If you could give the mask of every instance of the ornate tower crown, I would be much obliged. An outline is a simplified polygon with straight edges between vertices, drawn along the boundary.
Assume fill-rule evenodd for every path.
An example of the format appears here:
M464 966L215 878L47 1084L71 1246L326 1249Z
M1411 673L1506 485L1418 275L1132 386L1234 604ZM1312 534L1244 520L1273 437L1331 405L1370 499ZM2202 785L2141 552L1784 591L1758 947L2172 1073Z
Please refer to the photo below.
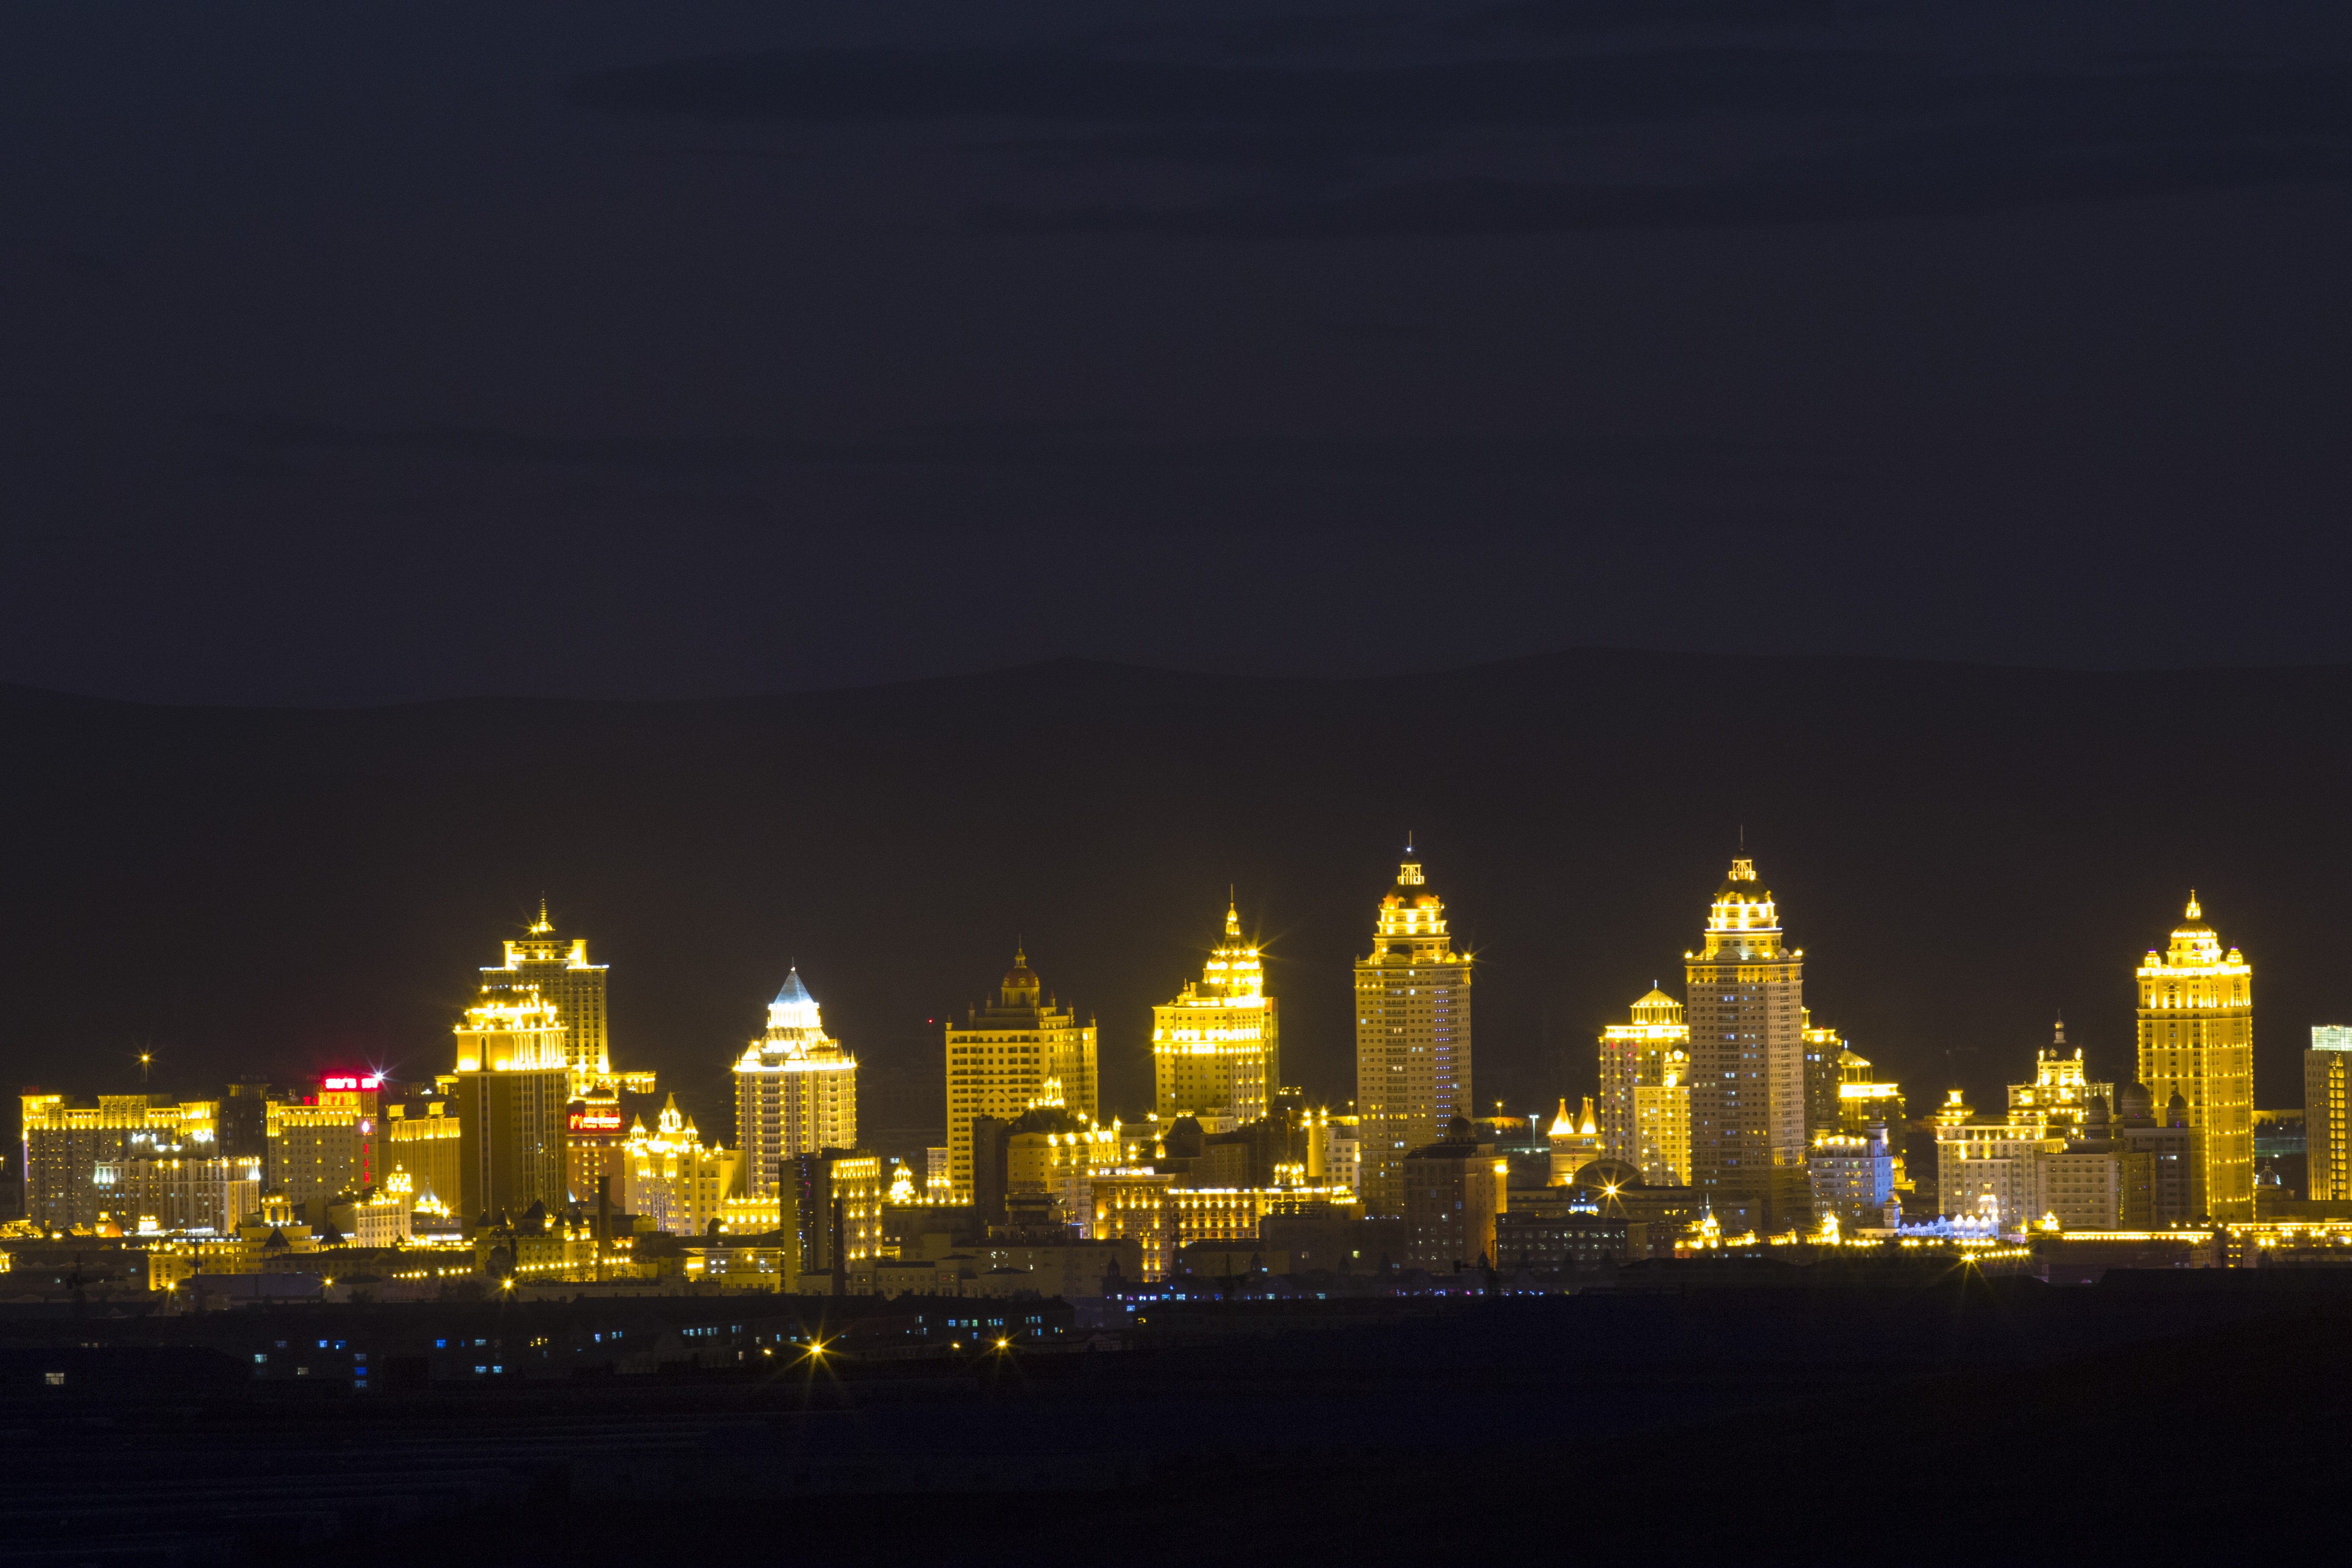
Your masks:
M1733 860L1727 879L1735 881L1753 881L1757 879L1752 858L1742 857Z

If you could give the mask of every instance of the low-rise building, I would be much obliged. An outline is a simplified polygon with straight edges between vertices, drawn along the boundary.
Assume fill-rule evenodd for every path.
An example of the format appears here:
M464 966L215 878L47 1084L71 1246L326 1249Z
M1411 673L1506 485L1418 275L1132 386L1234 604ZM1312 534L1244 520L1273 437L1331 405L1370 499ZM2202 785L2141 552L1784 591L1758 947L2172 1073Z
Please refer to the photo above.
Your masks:
M1402 1163L1408 1241L1407 1266L1437 1274L1493 1264L1496 1217L1507 1209L1507 1164L1496 1157L1494 1144L1477 1142L1467 1120L1457 1115L1449 1121L1446 1139L1409 1152Z

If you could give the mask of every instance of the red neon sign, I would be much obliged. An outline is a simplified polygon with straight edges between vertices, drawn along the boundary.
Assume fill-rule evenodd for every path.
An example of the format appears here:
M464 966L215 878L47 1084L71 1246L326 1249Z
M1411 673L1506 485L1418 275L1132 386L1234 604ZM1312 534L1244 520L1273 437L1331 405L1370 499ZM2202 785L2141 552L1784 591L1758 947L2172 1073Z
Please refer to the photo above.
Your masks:
M568 1114L569 1131L576 1132L619 1132L622 1127L622 1118L618 1111L598 1111L575 1110Z
M323 1079L323 1087L329 1090L374 1090L380 1088L380 1078L373 1076L331 1076Z

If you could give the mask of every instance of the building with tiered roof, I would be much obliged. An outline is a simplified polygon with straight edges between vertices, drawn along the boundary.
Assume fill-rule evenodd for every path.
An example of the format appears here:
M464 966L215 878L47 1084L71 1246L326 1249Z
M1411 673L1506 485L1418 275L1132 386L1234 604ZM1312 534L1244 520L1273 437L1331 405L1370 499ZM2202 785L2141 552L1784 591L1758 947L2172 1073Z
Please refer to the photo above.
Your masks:
M1181 994L1170 1004L1155 1006L1152 1042L1156 1115L1164 1125L1184 1115L1226 1118L1232 1126L1265 1118L1278 1083L1278 1027L1276 1000L1265 994L1259 948L1243 938L1236 906L1230 902L1222 942L1211 952L1200 983L1185 982Z
M1077 1025L1074 1009L1057 1007L1019 951L1013 968L1004 974L996 1001L970 1010L964 1025L950 1023L944 1031L950 1195L955 1204L973 1203L972 1122L985 1116L1008 1122L1034 1106L1058 1106L1092 1123L1097 1112L1097 1026Z
M1402 1216L1405 1211L1404 1162L1411 1151L1440 1142L1453 1118L1473 1119L1471 957L1452 949L1444 902L1428 884L1418 858L1405 860L1379 909L1371 952L1355 965L1360 1189L1367 1215Z
M851 1149L857 1145L856 1060L837 1040L824 1034L820 1006L793 968L770 1006L765 1035L751 1042L735 1066L737 1128L745 1196L763 1200L776 1194L780 1166L800 1155L828 1148Z
M2159 1105L2177 1093L2184 1100L2194 1148L2189 1173L2192 1213L2223 1222L2254 1220L2252 966L2234 947L2225 952L2191 891L2182 923L2172 931L2167 952L2149 951L2137 971L2137 1078Z
M1765 1233L1807 1223L1810 1207L1801 950L1788 948L1773 896L1760 884L1751 858L1735 858L1711 905L1701 950L1685 954L1690 1059L1691 1178L1727 1225Z

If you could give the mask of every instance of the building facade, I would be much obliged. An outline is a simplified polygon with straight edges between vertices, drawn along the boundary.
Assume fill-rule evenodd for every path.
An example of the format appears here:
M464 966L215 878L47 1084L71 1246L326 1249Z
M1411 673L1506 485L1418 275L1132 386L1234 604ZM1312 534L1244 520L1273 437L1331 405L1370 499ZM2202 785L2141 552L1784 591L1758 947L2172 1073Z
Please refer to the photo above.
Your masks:
M22 1178L26 1219L44 1230L67 1231L95 1226L101 1207L95 1178L98 1163L139 1159L214 1157L219 1153L218 1101L173 1102L157 1095L101 1095L91 1104L70 1104L64 1096L31 1090L21 1096Z
M213 1157L139 1158L98 1163L92 1172L100 1210L119 1222L126 1234L142 1228L142 1222L152 1221L155 1228L167 1232L209 1231L221 1236L232 1236L245 1216L258 1210L262 1184L262 1162L257 1158Z
M673 1235L705 1235L713 1222L721 1219L729 1198L738 1195L740 1168L738 1154L720 1147L704 1147L694 1125L679 1111L673 1094L657 1115L656 1129L649 1132L641 1121L633 1125L622 1147L623 1189L617 1195L623 1212L650 1219L657 1230Z
M945 1032L950 1173L955 1204L973 1202L972 1121L984 1116L1008 1122L1034 1106L1060 1105L1091 1122L1097 1110L1097 1026L1077 1024L1074 1009L1060 1008L1043 994L1040 979L1017 951L1013 968L1004 975L996 1002L970 1010L965 1025L949 1024Z
M1894 1163L1885 1126L1873 1125L1858 1136L1828 1131L1816 1134L1808 1164L1813 1207L1817 1223L1834 1218L1843 1232L1882 1226L1887 1205L1895 1199Z
M1681 1100L1680 1114L1666 1117L1687 1129L1688 1056L1689 1030L1683 1005L1655 987L1632 1006L1628 1024L1609 1026L1600 1037L1599 1089L1595 1104L1602 1152L1606 1156L1639 1167L1643 1123L1639 1092L1644 1089L1671 1089L1666 1100ZM1653 1105L1654 1112L1665 1109L1661 1101Z
M855 1148L857 1140L856 1060L823 1030L821 1009L794 968L770 1006L765 1035L751 1043L735 1067L737 1134L745 1194L764 1199L776 1190L783 1163L823 1148Z
M378 1153L382 1129L380 1080L374 1076L342 1074L324 1077L318 1092L297 1100L270 1100L267 1104L265 1182L271 1189L282 1192L314 1226L322 1223L327 1204L341 1194L359 1192L376 1184L384 1171Z
M2311 1031L2311 1045L2304 1058L2306 1194L2312 1200L2331 1201L2352 1200L2352 1121L2347 1121L2347 1086L2352 1086L2352 1026L2315 1026Z
M1183 1116L1228 1115L1238 1123L1265 1118L1279 1082L1277 1012L1275 999L1265 994L1259 948L1242 936L1236 907L1229 903L1222 942L1211 952L1201 983L1187 982L1173 1002L1154 1007L1152 1044L1156 1115L1164 1122Z
M453 1206L468 1221L504 1215L519 1219L535 1202L553 1210L567 1204L565 1127L572 1073L565 1027L553 1005L528 992L476 1005L455 1029L457 1070L436 1080L459 1121L458 1192Z
M2196 1215L2223 1222L2253 1220L2253 1154L2252 1008L2251 966L2234 947L2225 952L2192 892L2183 922L2174 930L2166 952L2149 952L2137 972L2139 997L2137 1016L2138 1078L2158 1103L2180 1094L2197 1150L2190 1165L2191 1200Z
M1811 1203L1806 1158L1805 1050L1801 952L1787 948L1775 902L1758 879L1753 860L1736 858L1712 905L1701 950L1685 954L1690 1058L1691 1177L1727 1230L1788 1228L1804 1224Z
M504 942L502 964L482 968L481 994L485 1002L516 1002L531 994L552 1005L566 1026L565 1058L570 1098L584 1097L612 1078L606 1009L606 966L590 963L585 939L566 939L555 933L542 899L538 917L523 938Z
M1421 861L1406 860L1381 905L1370 953L1355 966L1360 1187L1367 1215L1393 1216L1403 1214L1403 1163L1411 1150L1437 1142L1452 1119L1473 1117L1471 959L1452 949L1443 901L1427 884Z
M1478 1142L1467 1118L1453 1118L1444 1139L1412 1151L1402 1163L1408 1266L1437 1275L1495 1265L1497 1218L1507 1206L1507 1163L1496 1156L1495 1144Z

